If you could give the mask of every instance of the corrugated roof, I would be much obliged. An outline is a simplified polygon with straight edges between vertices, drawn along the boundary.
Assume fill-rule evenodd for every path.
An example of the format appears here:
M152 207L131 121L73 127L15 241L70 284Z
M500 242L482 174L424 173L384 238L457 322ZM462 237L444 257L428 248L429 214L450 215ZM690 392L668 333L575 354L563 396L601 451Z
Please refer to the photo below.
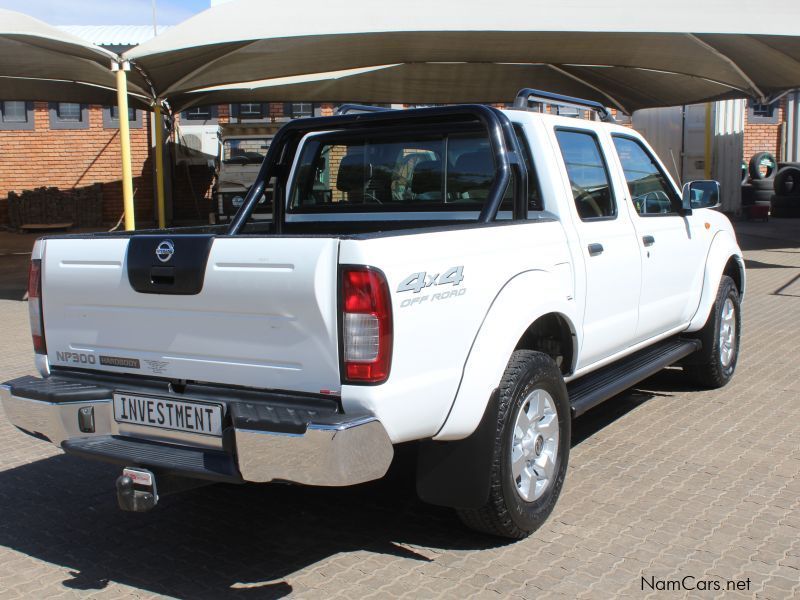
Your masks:
M96 45L105 46L134 46L142 43L154 37L152 25L95 25L89 26L70 25L57 27L66 32L86 40ZM158 26L158 34L162 33L172 26Z

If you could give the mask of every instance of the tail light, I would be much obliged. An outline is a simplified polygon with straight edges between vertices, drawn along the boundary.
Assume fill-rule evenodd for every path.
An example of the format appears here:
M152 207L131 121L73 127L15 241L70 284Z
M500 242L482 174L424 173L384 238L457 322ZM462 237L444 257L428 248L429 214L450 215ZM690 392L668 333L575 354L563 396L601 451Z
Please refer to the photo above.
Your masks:
M345 267L342 272L342 293L343 381L347 383L382 383L387 379L390 371L393 338L392 325L391 298L385 276L379 271L366 267Z
M41 259L33 259L30 264L28 283L28 305L31 331L34 349L37 354L47 354L44 332L41 296L42 286Z

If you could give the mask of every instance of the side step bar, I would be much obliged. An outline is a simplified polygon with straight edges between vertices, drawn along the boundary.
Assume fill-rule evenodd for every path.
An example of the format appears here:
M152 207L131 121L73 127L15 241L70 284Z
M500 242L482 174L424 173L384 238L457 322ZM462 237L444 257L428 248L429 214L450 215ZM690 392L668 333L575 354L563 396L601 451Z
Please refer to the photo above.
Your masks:
M700 349L701 341L693 339L671 338L639 351L618 361L578 379L567 386L573 418L579 416L595 406L631 387L655 373Z

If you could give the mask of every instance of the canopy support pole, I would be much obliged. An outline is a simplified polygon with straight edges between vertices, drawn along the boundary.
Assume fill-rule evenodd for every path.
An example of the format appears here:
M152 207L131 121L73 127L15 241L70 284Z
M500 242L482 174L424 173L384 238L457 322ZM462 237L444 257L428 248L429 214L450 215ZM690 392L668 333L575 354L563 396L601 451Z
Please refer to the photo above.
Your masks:
M164 188L163 135L163 128L162 109L160 100L156 99L154 108L155 148L156 174L157 199L158 219L158 227L164 229L166 226L165 195Z
M129 119L128 104L127 79L126 72L130 70L130 64L127 60L120 63L112 63L112 71L116 72L117 93L119 124L119 130L121 146L122 178L122 184L125 230L131 231L135 229L135 220L132 175Z
M713 134L712 127L712 103L707 102L705 106L705 140L704 149L704 175L705 179L711 179L712 171L712 138Z

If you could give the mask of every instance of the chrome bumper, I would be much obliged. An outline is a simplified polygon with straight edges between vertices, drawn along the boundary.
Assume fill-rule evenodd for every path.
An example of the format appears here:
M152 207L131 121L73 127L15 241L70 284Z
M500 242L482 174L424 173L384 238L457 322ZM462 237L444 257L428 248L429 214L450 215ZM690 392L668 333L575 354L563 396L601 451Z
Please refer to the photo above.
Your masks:
M374 416L360 416L331 422L309 423L304 433L287 433L233 427L235 450L229 450L243 481L256 482L282 481L316 486L347 486L381 478L386 473L393 457L393 446L382 424ZM137 434L121 430L113 415L112 399L60 402L44 401L13 395L9 385L0 384L0 400L6 415L13 425L31 435L62 447L64 443L124 435L129 440L143 440L152 445L159 431L150 436L144 427ZM78 415L80 408L93 408L94 432L81 432ZM162 440L174 446L194 447L193 439ZM222 452L222 448L204 447L198 438L197 450ZM129 466L150 466L132 455ZM173 469L168 467L168 471L181 474L180 464Z

